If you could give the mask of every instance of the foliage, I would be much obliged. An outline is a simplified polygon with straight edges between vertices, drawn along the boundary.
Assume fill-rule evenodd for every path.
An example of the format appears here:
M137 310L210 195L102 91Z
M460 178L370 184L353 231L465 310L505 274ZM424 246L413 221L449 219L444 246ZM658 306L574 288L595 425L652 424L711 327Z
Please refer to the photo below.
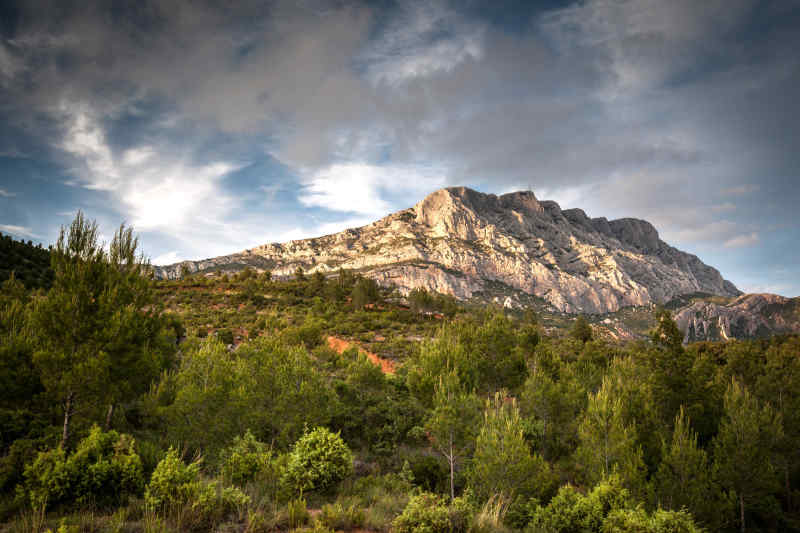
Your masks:
M146 488L145 500L149 506L156 508L164 508L170 505L185 503L191 501L199 491L200 479L200 461L195 461L189 464L183 462L174 448L170 448L163 459L157 465Z
M222 450L220 454L221 471L224 477L238 486L254 480L259 473L267 469L272 459L272 454L267 445L257 440L249 430L242 436L236 436L231 446Z
M516 402L513 398L509 398L501 391L486 402L483 424L477 437L472 465L468 475L468 487L478 501L484 502L496 494L509 499L517 496L542 498L549 493L553 481L549 465L540 455L531 452L523 436L523 425Z
M440 377L440 381L435 391L433 411L425 426L428 437L433 447L447 460L449 468L450 499L455 499L455 471L458 464L472 446L479 419L480 409L480 404L476 396L465 392L461 387L455 372Z
M41 453L25 470L25 491L33 508L76 504L80 506L92 505L103 507L124 503L129 496L140 494L144 486L144 479L141 462L134 448L134 441L130 436L112 431L104 432L95 426L86 438L81 440L74 452L68 454L61 446Z
M590 394L588 404L579 428L580 444L575 455L585 469L585 478L592 485L614 474L619 475L624 484L629 487L640 485L644 467L641 448L637 447L635 440L635 431L633 427L625 423L623 416L623 404L621 398L614 396L612 381L605 377L598 393Z
M393 529L398 533L450 533L452 530L448 507L443 498L434 494L424 492L411 498L404 510L393 522Z
M286 475L299 491L325 491L332 488L353 472L353 457L351 452L339 435L323 427L319 427L305 433L295 444L289 456Z

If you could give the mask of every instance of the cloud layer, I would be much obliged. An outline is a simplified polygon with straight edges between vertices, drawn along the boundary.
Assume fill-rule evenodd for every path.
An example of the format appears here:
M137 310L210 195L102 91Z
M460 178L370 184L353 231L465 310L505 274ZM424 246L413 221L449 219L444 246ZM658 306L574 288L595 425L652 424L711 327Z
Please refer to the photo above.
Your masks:
M147 250L158 262L230 252L270 240L305 237L363 223L408 206L439 186L465 185L496 193L525 188L601 217L635 216L651 220L669 242L701 256L739 284L783 286L800 295L800 284L785 281L785 269L797 278L800 253L784 243L800 238L795 212L800 163L800 120L795 94L800 81L800 6L799 2L594 0L520 9L519 5L409 1L386 4L323 1L217 4L213 2L147 2L111 6L104 2L72 4L37 1L8 6L0 32L0 203L0 224L19 227L46 240L56 233L58 218L34 214L85 209L105 223L126 220L142 231Z

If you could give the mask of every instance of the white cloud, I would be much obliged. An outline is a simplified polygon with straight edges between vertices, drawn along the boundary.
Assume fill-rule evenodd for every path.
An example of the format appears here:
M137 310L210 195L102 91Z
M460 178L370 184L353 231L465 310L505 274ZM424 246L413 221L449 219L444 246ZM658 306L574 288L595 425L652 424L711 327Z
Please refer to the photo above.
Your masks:
M181 255L179 251L169 251L153 258L152 257L151 264L160 266L173 264L183 260L184 259Z
M16 193L10 192L4 189L0 189L0 197L10 198L16 196Z
M60 147L78 161L75 184L90 189L108 191L115 202L115 206L137 231L153 231L178 239L193 250L207 250L207 254L236 251L236 246L244 247L247 232L227 222L227 217L238 206L238 201L226 192L221 184L222 178L239 167L229 162L219 161L203 164L195 163L179 149L168 146L136 146L126 150L117 157L109 145L104 132L89 106L62 104L61 109L66 113L68 128Z
M444 186L446 180L443 173L423 167L402 167L373 165L362 163L332 164L314 173L306 180L304 191L299 198L302 204L309 207L320 207L333 211L353 213L376 218L387 215L392 209L392 205L382 197L384 193L400 193L417 201L426 194Z
M750 246L755 244L759 242L759 234L756 232L751 232L753 233L740 235L729 239L725 241L724 246L728 248Z
M410 2L402 5L402 13L393 17L393 22L384 32L381 38L362 57L368 65L367 76L373 83L386 83L393 85L417 78L427 77L439 73L448 73L465 61L483 59L484 33L483 27L472 25L437 2ZM443 34L443 28L450 30Z
M42 237L35 233L30 227L15 225L0 224L0 228L3 232L15 235L21 237L35 238L38 239Z

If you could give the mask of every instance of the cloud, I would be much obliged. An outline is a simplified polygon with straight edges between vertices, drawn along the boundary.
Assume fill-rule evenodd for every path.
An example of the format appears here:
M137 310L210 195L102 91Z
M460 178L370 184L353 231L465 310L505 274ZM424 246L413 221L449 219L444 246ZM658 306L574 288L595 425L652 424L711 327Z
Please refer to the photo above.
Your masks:
M759 190L759 186L752 184L746 184L725 189L723 193L730 195L742 196L743 195L748 195Z
M333 211L358 214L375 218L384 216L392 210L392 205L382 197L384 193L402 193L405 198L415 198L414 203L426 194L443 186L447 182L444 174L433 169L372 165L362 163L334 164L319 170L308 177L299 199L302 204L309 207L318 207Z
M151 259L151 264L160 266L173 264L181 261L185 259L180 253L179 251L174 250L159 255Z
M210 235L219 235L221 231L231 229L227 219L237 205L237 201L222 186L222 179L241 166L227 161L196 162L189 153L167 143L160 146L147 145L133 146L116 155L108 142L107 136L101 124L86 105L62 104L61 108L68 117L65 138L57 145L68 154L73 162L74 185L109 193L116 207L137 231L154 231L186 241L190 247L195 247Z
M8 198L15 197L17 193L10 192L4 189L0 188L0 197Z
M0 224L0 228L3 232L23 237L33 238L38 239L42 237L39 234L35 233L33 229L29 227L15 225L5 224Z
M367 77L374 85L383 83L394 85L451 71L461 63L471 60L480 61L483 55L484 28L467 20L438 2L413 1L400 4L398 13L392 15L389 25L383 32L381 38L372 44L360 57L367 66Z
M759 242L759 234L756 232L752 232L752 233L740 235L727 240L723 243L726 248L735 248L740 247L751 246Z

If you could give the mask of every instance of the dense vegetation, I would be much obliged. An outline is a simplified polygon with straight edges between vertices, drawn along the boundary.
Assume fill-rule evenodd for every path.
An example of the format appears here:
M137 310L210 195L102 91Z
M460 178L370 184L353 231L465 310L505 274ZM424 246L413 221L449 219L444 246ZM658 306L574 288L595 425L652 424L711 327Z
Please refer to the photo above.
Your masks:
M107 250L98 244L96 226L79 215L52 249L50 290L34 290L12 277L3 283L0 301L0 514L6 531L349 531L446 532L450 531L603 532L784 531L798 529L800 455L800 337L686 345L668 311L657 311L650 340L621 343L600 339L586 319L576 319L569 330L545 336L535 314L485 307L465 308L447 297L416 291L406 299L350 272L311 276L299 271L288 281L251 271L153 282L130 229L121 227Z
M0 233L0 283L13 276L29 289L40 288L49 288L52 283L53 273L50 267L50 251L39 244L35 245L29 239L27 242L23 240L17 241L11 236Z

